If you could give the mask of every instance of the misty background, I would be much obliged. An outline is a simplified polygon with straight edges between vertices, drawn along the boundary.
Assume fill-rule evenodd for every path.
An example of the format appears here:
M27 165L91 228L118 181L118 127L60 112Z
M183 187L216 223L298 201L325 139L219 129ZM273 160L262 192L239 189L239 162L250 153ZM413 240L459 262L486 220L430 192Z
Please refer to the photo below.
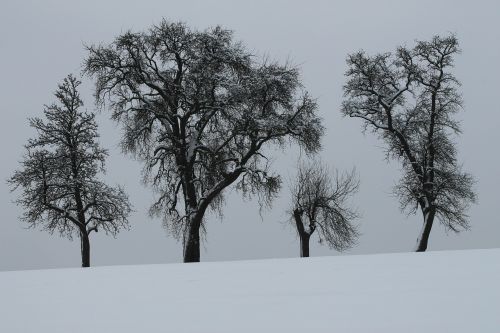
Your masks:
M494 1L287 1L84 1L47 1L2 1L0 9L0 99L1 103L0 136L1 153L0 174L0 270L32 269L80 266L80 243L38 230L28 230L18 219L22 210L13 203L17 194L11 193L6 181L18 166L24 152L23 144L36 133L28 126L27 117L42 116L43 105L53 103L56 87L68 73L80 74L82 61L87 55L83 44L109 43L118 35L128 30L143 31L165 18L171 21L183 21L193 28L203 29L219 24L234 31L236 40L240 40L256 55L291 62L300 66L305 87L317 100L326 131L320 156L325 162L343 171L355 167L360 175L360 190L351 201L363 215L357 222L362 234L357 245L345 254L413 251L421 226L421 216L401 214L397 199L392 194L392 187L400 177L399 164L385 161L383 143L370 133L362 134L360 119L341 118L340 110L347 54L364 48L369 54L392 51L401 43L412 47L415 39L428 40L435 34L456 33L463 53L455 58L455 75L462 83L465 110L457 115L462 122L463 133L457 140L460 160L477 181L475 188L480 202L470 209L471 230L460 234L446 233L441 225L435 224L430 237L429 250L483 248L500 247L500 224L498 220L498 191L500 187L498 146L500 140L498 95L500 91L500 2ZM294 176L299 150L294 146L274 153L273 169L283 176L284 186L272 208L259 211L257 200L245 200L235 191L227 192L223 219L210 213L206 221L208 233L202 248L201 261L212 261L299 256L299 241L287 214L290 202L289 179ZM109 112L98 114L102 147L109 149L105 182L124 186L136 211L130 217L131 230L121 232L115 239L100 232L91 236L91 262L93 266L104 265L182 262L182 245L165 231L160 220L150 218L147 211L154 197L152 190L141 183L141 163L122 154L119 147L121 127L109 120ZM94 111L93 84L85 77L81 90L86 110ZM339 254L317 243L316 232L311 241L311 256Z

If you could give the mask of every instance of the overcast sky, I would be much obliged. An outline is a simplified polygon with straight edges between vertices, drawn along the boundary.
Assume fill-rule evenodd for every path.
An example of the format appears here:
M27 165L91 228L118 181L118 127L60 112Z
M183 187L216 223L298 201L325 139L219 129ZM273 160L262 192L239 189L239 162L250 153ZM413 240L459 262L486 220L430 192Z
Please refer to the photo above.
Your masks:
M463 52L456 59L455 73L461 82L465 108L458 116L463 122L463 135L458 139L459 155L465 169L476 177L479 203L470 210L471 230L460 234L446 234L442 226L436 223L430 238L430 250L500 247L500 224L498 220L498 191L500 187L498 144L500 140L498 95L500 91L500 1L490 1L165 1L8 1L2 1L0 13L0 97L2 112L0 139L2 157L0 169L0 270L32 269L80 266L80 244L39 230L29 230L18 220L21 210L13 202L16 194L10 193L5 181L17 167L23 153L23 145L33 133L25 118L42 114L44 104L51 104L57 84L69 73L79 74L85 55L84 44L107 42L126 30L142 31L163 18L175 21L180 20L195 28L219 25L234 30L236 39L241 40L255 53L282 60L290 59L301 67L305 87L317 99L327 132L323 140L322 159L341 170L356 167L360 174L361 188L352 201L364 215L358 222L362 235L357 246L344 253L351 254L412 251L421 227L421 216L401 213L391 190L399 176L399 165L385 161L381 143L372 134L362 135L360 119L342 118L340 114L346 54L362 49L370 53L391 51L398 45L412 46L415 39L429 39L436 34L457 33ZM272 208L261 212L256 202L242 199L238 193L230 191L222 220L214 215L207 218L208 235L202 251L202 261L232 260L298 256L299 252L298 240L286 214L289 202L289 194L286 180L293 175L298 152L293 146L285 153L275 153L274 168L284 177L285 185ZM102 146L109 149L107 183L124 185L135 208L130 220L131 230L120 233L115 240L100 233L91 235L91 265L139 264L181 262L182 246L163 229L161 221L147 217L147 210L153 198L151 191L140 183L141 165L119 151L120 129L103 112L99 117ZM82 94L88 110L93 110L92 84L84 79ZM319 245L316 238L311 243L311 255L338 255L335 251Z

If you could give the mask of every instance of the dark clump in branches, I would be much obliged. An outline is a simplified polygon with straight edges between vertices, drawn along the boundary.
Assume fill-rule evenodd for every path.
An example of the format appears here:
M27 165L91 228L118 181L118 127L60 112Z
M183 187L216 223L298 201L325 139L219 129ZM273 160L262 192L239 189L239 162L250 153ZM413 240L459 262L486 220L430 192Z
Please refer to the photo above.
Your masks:
M145 32L127 32L119 36L111 44L88 47L89 55L85 63L86 73L95 78L97 99L111 108L113 117L124 125L123 149L144 161L145 181L152 185L159 195L151 210L151 214L162 216L167 227L177 236L182 236L184 245L184 262L200 261L200 231L205 230L204 217L208 208L221 209L224 189L233 184L244 193L261 195L263 200L269 202L280 187L280 177L269 170L268 158L264 154L264 149L272 144L282 146L291 141L297 143L309 153L319 150L323 128L316 113L316 103L302 89L298 69L273 62L259 62L239 43L234 41L232 32L220 27L199 31L189 29L185 24L163 21Z
M317 230L319 235L320 243L325 242L331 248L342 251L351 247L356 242L358 235L356 228L352 223L358 216L357 212L348 206L348 200L358 189L359 184L357 176L354 170L349 173L330 172L327 167L318 163L306 165L300 165L297 176L291 188L293 202L291 210L292 220L295 224L300 240L300 257L309 257L309 243L311 235Z
M89 234L101 230L114 236L122 229L128 228L128 216L131 210L127 195L120 187L114 188L105 184L98 179L98 174L104 171L104 163L108 152L100 147L97 140L99 136L94 114L81 111L83 104L77 89L80 83L74 76L69 75L58 88L55 94L58 102L44 108L44 118L29 118L30 126L37 131L37 137L28 141L25 155L20 167L9 180L14 190L18 188L22 191L17 203L25 209L22 219L32 227L40 226L51 233L56 232L71 239L75 233L81 238L82 267L90 267L90 249Z
M453 66L454 56L460 52L458 42L454 35L445 37L436 36L431 41L418 41L412 50L402 46L394 53L379 54L371 57L362 52L349 55L347 61L349 68L346 74L348 80L344 88L346 98L341 109L344 115L363 119L365 129L370 129L379 134L387 146L387 157L399 160L402 164L404 174L394 190L399 199L403 210L408 208L413 212L420 208L424 218L423 228L416 247L416 251L426 251L434 216L448 229L457 232L470 226L466 212L470 204L475 202L476 196L472 188L474 181L471 175L462 171L461 165L457 159L457 149L452 137L460 133L460 123L453 117L462 107L462 98L457 89L460 84L450 71Z

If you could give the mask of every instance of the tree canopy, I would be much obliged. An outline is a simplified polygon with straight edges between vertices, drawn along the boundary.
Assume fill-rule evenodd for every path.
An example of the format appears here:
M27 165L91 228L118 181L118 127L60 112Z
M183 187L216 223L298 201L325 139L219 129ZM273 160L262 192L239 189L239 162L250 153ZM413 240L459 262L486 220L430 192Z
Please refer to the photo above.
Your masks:
M171 23L165 20L145 32L126 32L107 45L88 46L89 55L85 63L85 72L96 78L96 96L101 105L112 109L112 117L123 124L124 132L122 143L124 150L144 161L145 181L153 185L158 194L158 199L151 208L151 214L163 216L166 226L178 236L183 235L185 261L199 261L199 229L204 230L203 218L208 207L220 210L223 200L223 190L232 184L245 193L261 195L264 201L269 202L279 189L281 182L279 175L272 172L264 150L272 144L282 147L289 142L295 142L308 152L318 152L323 131L315 102L302 87L298 68L271 61L259 61L239 42L235 42L232 31L217 27L202 31L192 30L182 23Z
M9 180L14 190L18 188L22 191L17 201L24 209L23 219L32 227L40 226L51 233L58 231L61 235L72 238L76 232L82 240L82 246L88 246L88 234L101 230L114 236L122 229L128 229L128 216L131 210L127 195L121 187L110 187L99 179L99 174L104 172L104 164L107 152L98 145L99 133L94 113L81 111L83 104L77 89L81 82L70 74L59 86L55 94L58 102L45 107L44 118L29 118L29 125L36 130L37 136L29 141L25 147L26 152L20 167ZM88 266L89 262L88 253L83 254L82 247L84 266Z
M324 242L331 248L341 251L346 250L356 243L359 234L353 222L359 215L356 210L350 207L348 200L358 190L359 181L355 171L341 173L337 170L331 171L327 166L316 160L307 164L300 165L295 179L291 187L292 199L291 216L300 238L301 244L301 256L305 257L309 256L309 241L312 234L318 229L320 243Z
M347 61L349 68L346 74L347 82L344 87L345 99L342 105L343 115L363 119L364 129L370 129L377 133L385 141L387 156L398 160L402 163L403 175L395 189L402 208L414 211L420 207L424 216L424 228L416 249L425 251L430 230L435 215L447 229L455 231L468 228L469 224L466 212L470 204L476 201L476 196L472 188L474 181L471 175L462 171L462 165L458 162L456 145L453 139L460 131L460 123L453 116L462 109L462 98L458 90L460 84L451 71L454 63L454 56L460 52L458 41L454 35L444 37L436 36L429 41L417 41L414 48L399 47L395 53L386 53L370 56L362 51L349 55Z

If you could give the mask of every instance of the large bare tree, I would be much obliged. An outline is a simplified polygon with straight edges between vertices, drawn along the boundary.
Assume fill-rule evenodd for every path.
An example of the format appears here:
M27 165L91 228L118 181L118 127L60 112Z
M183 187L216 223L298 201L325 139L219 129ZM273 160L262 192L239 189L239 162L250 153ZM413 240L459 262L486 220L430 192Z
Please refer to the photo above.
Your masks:
M257 194L269 201L280 187L280 177L269 170L269 164L264 149L272 144L282 146L291 141L296 142L309 152L318 151L323 130L316 112L316 104L302 88L297 68L268 61L258 62L239 42L235 42L231 31L218 27L200 31L192 30L182 23L172 23L164 21L145 32L125 32L109 44L88 47L89 55L85 63L86 72L96 79L96 98L112 110L113 118L120 121L124 128L123 149L144 161L145 181L153 185L159 196L151 209L151 214L162 216L167 227L178 237L183 237L185 262L200 261L200 232L205 230L204 216L208 208L221 209L224 189L233 184L244 193Z
M321 244L325 242L331 248L342 251L354 245L359 234L352 221L359 216L356 211L349 206L348 200L358 189L359 183L355 170L343 173L336 171L330 172L329 168L319 162L315 161L308 164L299 165L298 173L291 188L292 198L291 219L295 224L300 240L300 257L309 257L309 245L311 236L317 229Z
M345 97L342 107L343 115L363 119L365 129L370 129L379 134L387 146L387 157L399 160L402 164L403 176L395 188L402 208L415 212L420 209L423 216L423 227L416 246L416 251L425 251L428 245L428 241L435 216L447 229L457 232L470 226L466 212L471 203L475 202L476 196L472 188L474 181L471 175L462 171L461 165L458 161L456 145L453 139L460 131L460 124L453 116L462 109L462 99L458 89L460 83L451 72L455 55L460 53L458 39L453 35L444 37L436 36L429 41L417 41L413 48L399 47L395 53L387 53L369 56L362 51L349 55L347 61L349 68L346 74L348 80L344 88Z
M40 226L51 233L55 231L71 239L75 233L80 237L81 247L82 267L90 267L90 245L89 236L92 232L101 230L114 236L123 228L128 229L128 216L131 210L127 195L120 187L112 188L98 179L99 173L104 171L104 164L107 152L99 146L97 139L99 137L95 114L81 111L83 104L77 89L81 82L70 74L58 88L55 94L59 102L45 107L44 113L45 118L29 118L30 126L37 131L37 137L28 141L25 155L20 167L9 180L14 190L18 188L22 191L17 201L25 210L22 219L32 227Z

